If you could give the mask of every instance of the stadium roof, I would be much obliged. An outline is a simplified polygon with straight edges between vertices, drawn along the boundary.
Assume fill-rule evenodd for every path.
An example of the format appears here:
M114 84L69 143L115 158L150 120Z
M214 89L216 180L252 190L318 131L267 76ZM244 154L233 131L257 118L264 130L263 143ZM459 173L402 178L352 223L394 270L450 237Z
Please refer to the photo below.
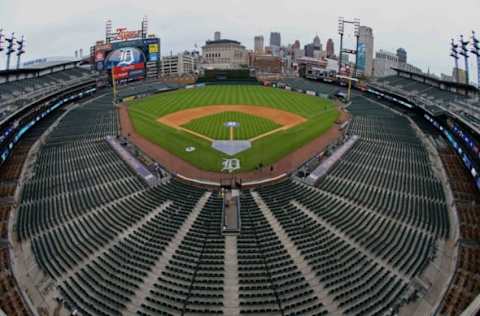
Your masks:
M41 62L24 65L24 67L17 69L4 70L0 70L0 76L8 76L22 74L35 73L44 70L49 69L60 66L76 65L81 61L77 59L57 59L49 60L45 58L43 63Z
M449 87L453 87L462 89L466 91L472 91L478 93L479 89L472 85L468 84L442 80L437 78L432 77L427 74L421 74L413 72L398 68L392 67L393 70L397 72L397 74L403 73L418 77L420 78L438 83L439 85L443 85Z
M240 45L242 44L238 41L226 39L222 39L218 40L207 40L206 43L207 45L214 44L236 44Z

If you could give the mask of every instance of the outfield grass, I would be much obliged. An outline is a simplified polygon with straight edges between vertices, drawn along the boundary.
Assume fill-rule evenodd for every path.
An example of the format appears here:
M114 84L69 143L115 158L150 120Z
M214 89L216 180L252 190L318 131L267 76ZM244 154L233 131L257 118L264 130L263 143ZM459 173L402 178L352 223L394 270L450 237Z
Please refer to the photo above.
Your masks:
M132 102L129 107L129 114L133 124L138 133L158 144L163 148L204 170L213 171L220 171L222 167L222 159L231 157L211 148L210 142L191 135L189 133L171 128L157 122L158 118L167 114L190 108L211 105L255 105L275 108L295 113L305 117L307 121L288 130L278 132L254 142L252 148L235 156L240 159L242 172L252 170L260 163L267 165L274 163L290 152L306 144L330 128L339 115L331 101L325 99L268 87L240 85L241 86L212 86L196 89L187 89L164 93L152 96ZM196 150L189 153L185 152L185 147L194 146Z
M181 126L216 140L225 140L230 139L230 129L223 124L226 122L238 122L241 126L234 128L234 140L247 140L281 127L282 126L270 120L260 117L238 112L223 112L200 118L199 118Z

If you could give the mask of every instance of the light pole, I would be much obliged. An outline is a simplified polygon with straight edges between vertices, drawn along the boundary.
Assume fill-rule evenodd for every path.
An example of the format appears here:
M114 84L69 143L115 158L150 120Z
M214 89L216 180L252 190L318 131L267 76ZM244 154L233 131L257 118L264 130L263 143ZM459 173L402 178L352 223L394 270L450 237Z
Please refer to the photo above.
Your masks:
M471 53L473 53L477 58L477 84L480 85L480 41L476 36L474 31L472 31L472 46Z
M17 44L17 54L16 52L17 58L17 62L16 69L19 69L20 67L21 55L25 53L24 46L24 36L22 36L21 39L16 42Z
M455 44L455 42L453 38L451 41L451 52L450 56L454 59L455 75L456 78L455 79L458 84L460 80L459 75L458 58L459 60L458 51L458 44Z
M462 34L460 37L461 50L459 54L463 56L464 56L465 67L466 81L465 83L468 85L470 81L469 80L469 73L468 54L469 52L468 47L469 41L464 41L463 36Z
M15 40L14 33L12 33L10 38L6 38L7 43L7 51L6 53L7 57L6 70L9 70L10 66L10 62L11 54L15 51L14 47L15 43Z

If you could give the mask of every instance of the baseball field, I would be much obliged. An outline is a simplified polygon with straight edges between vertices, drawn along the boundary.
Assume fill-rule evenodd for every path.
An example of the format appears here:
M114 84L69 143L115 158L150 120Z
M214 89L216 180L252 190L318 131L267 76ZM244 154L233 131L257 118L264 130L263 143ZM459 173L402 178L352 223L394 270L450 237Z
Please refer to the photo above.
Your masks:
M129 117L137 133L171 153L203 170L218 172L222 170L224 159L237 158L240 162L240 171L251 171L260 165L267 166L273 164L286 155L308 143L326 131L333 125L339 114L332 102L322 98L273 88L250 85L218 85L192 89L185 89L163 93L131 102L128 107ZM252 147L232 156L212 148L212 143L219 140L249 141Z

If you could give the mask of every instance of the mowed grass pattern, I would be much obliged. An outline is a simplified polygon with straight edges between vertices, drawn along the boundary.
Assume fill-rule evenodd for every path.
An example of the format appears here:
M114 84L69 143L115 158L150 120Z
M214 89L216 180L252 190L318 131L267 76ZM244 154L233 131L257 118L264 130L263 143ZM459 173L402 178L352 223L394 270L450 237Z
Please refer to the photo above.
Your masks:
M211 148L211 143L206 140L194 136L189 133L166 126L157 122L158 118L167 114L194 107L213 105L255 105L275 108L295 113L305 117L307 121L290 129L272 134L253 143L252 148L235 156L241 163L241 171L254 170L261 162L264 166L273 164L287 154L297 149L311 141L326 131L333 125L339 114L330 100L289 91L261 86L241 85L235 86L231 85L225 86L218 85L195 89L184 89L151 96L129 103L129 114L133 124L138 133L172 153L201 169L211 171L221 171L223 158L232 158ZM194 146L197 150L187 153L184 149L189 146Z
M238 112L223 112L193 120L181 126L183 127L204 135L212 139L219 140L225 140L230 139L230 129L225 126L225 122L238 122L241 126L234 128L234 140L247 140L281 127L282 126L270 120L260 117Z

